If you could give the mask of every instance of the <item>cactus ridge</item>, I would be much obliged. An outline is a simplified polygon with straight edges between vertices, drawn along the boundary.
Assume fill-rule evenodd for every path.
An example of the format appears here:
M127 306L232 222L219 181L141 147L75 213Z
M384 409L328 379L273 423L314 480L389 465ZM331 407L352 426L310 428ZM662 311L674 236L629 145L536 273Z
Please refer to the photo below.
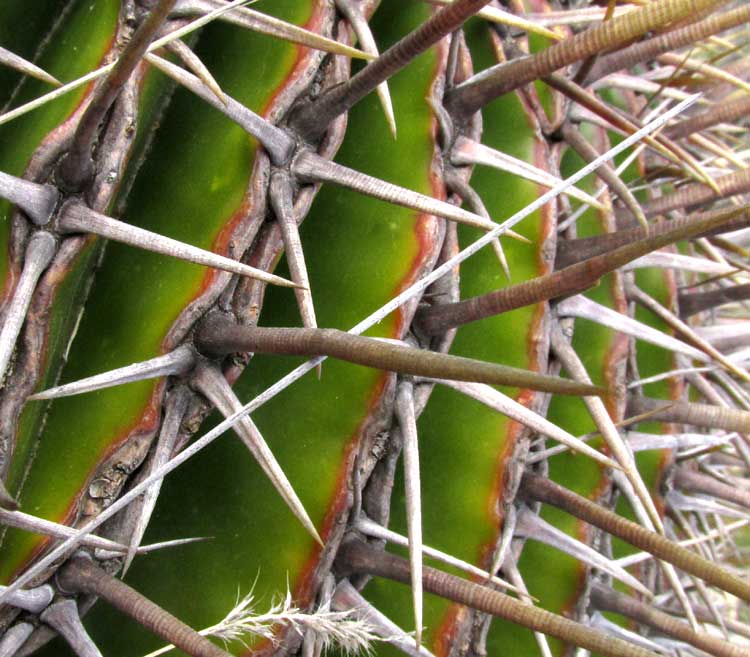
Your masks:
M110 0L111 23L86 55L89 69L71 77L0 45L0 64L17 83L0 125L41 125L0 177L7 255L0 333L0 535L0 656L31 654L58 634L78 656L96 657L104 630L81 620L97 596L190 656L240 654L252 639L236 629L223 648L120 579L142 554L211 549L203 537L142 543L173 472L232 428L282 499L275 513L295 516L294 596L305 613L285 601L280 621L253 649L317 656L331 636L347 645L347 630L324 625L327 612L413 656L481 653L486 646L533 640L545 657L571 650L620 657L701 651L721 657L744 654L750 633L737 617L750 598L737 532L747 528L750 417L747 362L748 143L742 131L749 73L743 40L747 8L729 0L654 0L626 8L569 7L567 2L447 0L401 10L375 0L290 0L277 10L306 17L293 22L226 0ZM194 229L191 218L145 219L135 201L184 96L174 86L195 96L246 143L243 189ZM391 236L364 237L396 251L400 218L413 222L409 249L377 309L347 331L327 327L331 291L320 286L320 249L307 221L367 197L389 219ZM114 242L155 255L133 255L132 289L142 284L145 257L174 258L208 268L200 278L187 274L154 328L145 326L140 358L94 371L78 355L121 254ZM343 371L329 357L380 371L362 387L370 401L334 456L316 455L321 480L287 472L288 457L262 417L271 398L292 399L304 374L317 369L321 391ZM100 443L71 470L53 506L36 505L51 432L63 431L66 397L109 405L113 425L94 429ZM239 35L248 30L286 49L278 62L256 61L259 89L249 95L220 74L221 61L196 43L196 30L220 19ZM428 165L411 179L397 161L375 174L380 155L351 157L371 92L375 92L388 133L399 143L419 143ZM437 534L429 493L462 495L431 466L456 451L452 431L477 473L453 533L440 539L460 548L455 552L427 547ZM440 429L430 417L447 394L491 416L496 442L476 457L474 429L445 416ZM522 158L494 146L499 105L521 117L533 147ZM263 326L285 288L296 300L298 328ZM389 11L413 24L381 53L374 23ZM262 374L272 354L306 358L263 390ZM535 553L561 569L560 586L537 587L532 560ZM409 584L409 603L395 605L380 577ZM57 89L28 101L25 75ZM531 187L535 198L518 209L501 195ZM305 409L313 435L319 422L339 434L313 403ZM70 0L46 46L83 6ZM189 443L213 408L225 419ZM424 565L426 557L464 571L473 581ZM641 637L600 614L606 611L643 632ZM111 343L140 327L112 326ZM211 193L222 194L224 172L214 171ZM407 549L408 559L383 550L385 542ZM437 448L427 442L442 428L449 438ZM504 182L499 200L483 176ZM272 273L283 253L290 277ZM127 389L143 391L137 403L125 402ZM76 381L57 384L70 371L85 373ZM345 228L351 236L367 235L365 225ZM425 591L449 601L439 609ZM497 289L498 268L511 282Z

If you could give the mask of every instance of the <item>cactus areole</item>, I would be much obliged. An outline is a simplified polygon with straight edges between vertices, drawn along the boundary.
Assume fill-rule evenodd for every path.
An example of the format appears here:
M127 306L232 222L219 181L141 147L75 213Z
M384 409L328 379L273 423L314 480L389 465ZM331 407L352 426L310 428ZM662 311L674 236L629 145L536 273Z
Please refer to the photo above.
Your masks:
M738 657L750 649L748 552L750 496L750 267L750 143L747 138L750 9L740 0L428 0L8 0L0 9L0 656L297 655L317 657L326 650L426 657L703 654Z

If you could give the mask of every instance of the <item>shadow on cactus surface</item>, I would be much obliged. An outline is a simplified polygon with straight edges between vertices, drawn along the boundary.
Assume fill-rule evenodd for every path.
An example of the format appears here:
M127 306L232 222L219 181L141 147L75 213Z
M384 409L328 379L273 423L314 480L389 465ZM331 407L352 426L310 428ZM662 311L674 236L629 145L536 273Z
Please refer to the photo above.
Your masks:
M747 315L750 174L747 137L750 7L733 1L371 0L27 0L0 5L0 222L3 283L0 350L0 655L145 655L173 643L172 653L201 656L372 651L379 655L744 655L750 644L747 514L750 507L750 333Z

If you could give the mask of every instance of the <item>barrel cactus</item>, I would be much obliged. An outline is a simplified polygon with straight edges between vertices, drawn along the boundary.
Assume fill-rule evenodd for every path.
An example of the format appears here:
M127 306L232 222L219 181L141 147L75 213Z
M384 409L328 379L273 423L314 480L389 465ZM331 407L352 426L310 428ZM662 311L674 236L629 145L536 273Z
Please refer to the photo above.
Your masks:
M262 0L14 0L0 3L0 208L4 283L0 335L0 655L143 655L162 648L201 657L254 652L316 656L326 649L412 655L746 655L750 638L745 530L750 499L750 407L746 307L750 177L744 119L748 112L747 3L724 0L641 0L631 3L560 0Z

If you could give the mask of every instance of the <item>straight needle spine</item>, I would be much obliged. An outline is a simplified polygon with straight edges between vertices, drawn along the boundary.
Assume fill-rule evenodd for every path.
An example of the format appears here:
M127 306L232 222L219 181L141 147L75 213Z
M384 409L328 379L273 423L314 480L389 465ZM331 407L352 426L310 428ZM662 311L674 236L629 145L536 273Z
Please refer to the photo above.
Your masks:
M414 390L412 381L404 380L399 383L396 395L395 412L402 434L405 483L405 489L408 535L408 542L411 576L412 597L415 622L415 638L417 649L421 646L422 638L423 606L422 579L422 552L423 554L421 494L418 439L414 400Z
M222 13L221 20L255 32L326 52L352 58L369 60L375 58L372 53L354 48L291 23L279 19L271 15L240 5ZM205 15L227 6L225 0L178 0L172 16ZM251 4L251 0L247 0L244 4Z
M198 264L215 268L284 287L298 287L295 283L283 278L237 261L152 232L93 211L79 202L73 201L68 203L62 208L58 222L58 226L62 231L70 233L91 233L149 251L181 259Z
M611 451L616 461L620 465L651 520L660 533L664 533L664 527L659 513L649 491L641 477L631 453L612 421L602 400L595 397L585 397L584 402ZM559 328L553 328L551 341L553 351L564 367L575 380L590 381L588 374L582 362Z
M244 416L237 425L235 431L261 467L287 505L308 532L319 545L324 545L313 523L289 481L256 425L249 416ZM242 406L231 387L217 367L211 364L201 363L195 369L192 379L193 384L224 416L230 416L238 411Z
M418 349L355 335L332 329L309 329L254 327L237 325L219 315L212 315L205 319L196 334L196 347L206 355L216 356L242 352L312 356L325 354L357 364L424 377L512 385L562 394L604 394L602 389L589 384L581 384L512 367Z
M519 589L508 582L463 560L458 559L427 545L423 545L424 556L440 561L445 564L461 570L472 576L485 580L500 588L517 593L522 593ZM362 516L356 521L355 526L357 530L368 536L386 541L404 547L408 547L409 539Z
M14 69L24 74L36 78L54 86L59 87L62 83L53 76L31 62L0 46L0 64Z
M354 31L361 46L366 53L378 57L378 48L367 21L362 12L361 5L357 0L335 0L337 8L346 18ZM393 106L387 82L381 82L376 89L389 129L394 139L397 139L397 128Z
M317 321L309 281L308 273L298 227L294 211L292 184L289 174L286 170L279 169L272 174L269 192L269 198L282 234L287 262L294 282L298 287L294 290L303 323L306 328L317 328Z
M130 365L77 381L54 387L29 396L28 400L44 400L76 395L134 382L165 376L185 374L194 364L195 356L193 349L187 345L183 345L172 352L143 362Z
M0 331L0 385L6 376L19 333L24 322L38 280L53 258L57 242L51 234L40 230L32 236L26 248L23 269L10 302L5 311L5 320Z

